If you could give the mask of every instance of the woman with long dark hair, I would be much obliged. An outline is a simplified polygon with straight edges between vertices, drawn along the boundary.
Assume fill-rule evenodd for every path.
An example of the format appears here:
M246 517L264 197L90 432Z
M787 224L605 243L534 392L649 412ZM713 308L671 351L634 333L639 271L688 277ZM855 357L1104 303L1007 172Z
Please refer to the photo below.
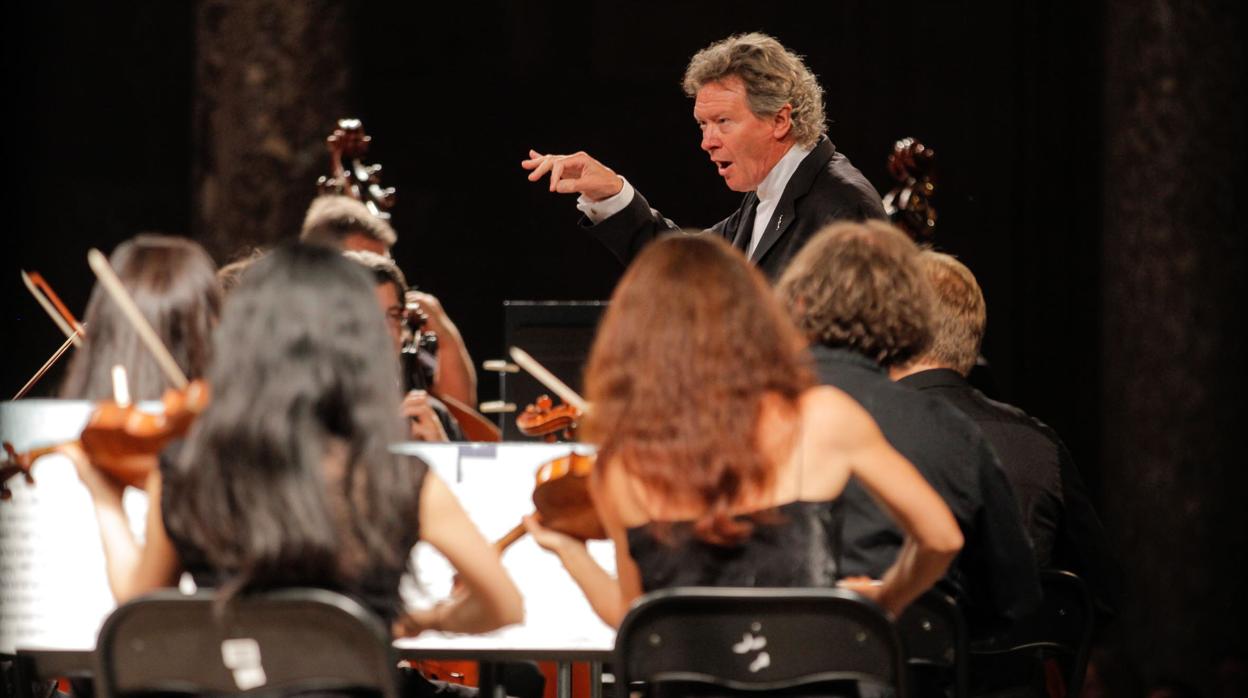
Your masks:
M646 246L615 290L591 352L584 383L591 408L581 434L600 448L590 488L598 512L615 545L617 577L613 579L594 562L581 542L526 521L538 543L556 553L606 623L617 625L632 601L645 591L674 586L819 587L837 584L840 516L837 498L852 474L893 512L909 539L896 564L879 583L856 586L895 614L938 579L961 546L961 534L947 507L907 460L891 448L864 410L840 390L814 386L802 339L758 272L736 250L712 235L674 235Z
M173 356L180 369L191 379L203 377L210 362L213 330L221 311L222 292L213 261L201 246L188 239L151 233L138 235L118 246L109 258L110 264L142 313ZM83 347L73 354L60 393L61 398L97 400L113 398L112 367L119 364L126 368L130 394L133 400L158 400L171 385L125 315L99 283L93 290L83 319L87 329Z
M95 499L114 596L120 601L152 589L174 584L184 569L200 584L219 588L223 594L289 586L317 586L355 595L393 624L396 632L413 634L427 628L476 633L520 621L523 606L517 589L446 485L418 459L391 455L388 446L405 438L398 408L398 365L366 271L330 249L296 245L280 248L254 264L228 299L216 336L214 363L207 375L214 397L176 454L166 454L159 473L149 481L149 513L145 544L136 543L121 512L121 486L80 462L79 472ZM418 538L429 542L455 566L465 593L430 610L404 612L397 587Z

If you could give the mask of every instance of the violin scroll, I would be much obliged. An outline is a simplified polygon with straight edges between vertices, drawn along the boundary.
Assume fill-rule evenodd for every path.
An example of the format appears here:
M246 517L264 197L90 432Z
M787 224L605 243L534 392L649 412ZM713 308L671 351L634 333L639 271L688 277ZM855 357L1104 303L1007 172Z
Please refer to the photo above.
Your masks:
M527 406L516 418L516 425L519 431L527 436L542 437L553 442L560 433L565 440L572 440L582 415L579 409L567 404L553 405L552 399L544 394L538 397L534 403Z
M28 485L34 485L35 481L30 471L33 461L39 456L32 452L20 453L16 451L10 442L6 441L2 443L5 454L5 460L0 465L0 501L6 501L12 498L12 492L5 484L12 477L21 474Z

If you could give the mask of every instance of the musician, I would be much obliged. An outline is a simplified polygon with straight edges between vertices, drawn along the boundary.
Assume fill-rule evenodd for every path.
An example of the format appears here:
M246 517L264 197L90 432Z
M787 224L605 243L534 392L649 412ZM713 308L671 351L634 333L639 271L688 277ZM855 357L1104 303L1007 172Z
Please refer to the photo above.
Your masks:
M223 293L227 294L237 286L246 270L255 262L267 254L268 250L263 248L252 248L243 251L229 262L220 267L217 271L217 277L222 289Z
M221 310L222 293L213 261L200 245L185 238L143 233L119 245L110 256L110 263L139 309L172 354L179 367L189 379L205 375L212 353L211 336ZM119 364L126 368L130 398L135 401L159 400L166 389L172 387L149 351L141 344L138 334L103 287L97 284L92 291L83 320L87 329L84 344L71 358L60 392L61 398L94 400L113 399L112 367Z
M802 59L768 35L754 33L731 36L694 54L682 79L686 95L695 99L694 116L702 135L701 145L729 189L746 194L737 210L709 230L740 248L773 282L809 237L830 220L884 218L882 199L870 183L827 138L822 89ZM584 215L581 223L626 265L648 241L677 226L659 213L625 178L584 152L567 155L545 155L532 150L522 165L534 182L549 174L550 191L579 194L577 206Z
M522 598L494 553L445 484L419 459L392 455L387 447L405 437L398 413L398 364L367 273L335 252L318 246L282 246L256 264L232 295L217 332L215 361L209 375L214 397L178 453L166 458L148 485L150 507L144 544L135 541L121 508L121 487L77 457L78 473L92 494L101 526L111 588L118 601L176 582L184 569L202 586L216 587L227 597L249 589L312 585L352 594L393 624L395 634L415 634L425 629L479 633L522 620ZM405 611L398 593L400 575L410 566L410 550L419 537L436 547L456 569L464 593L425 611Z
M967 543L948 577L960 594L972 633L990 634L1010 625L1035 608L1040 598L1038 574L1014 493L989 443L971 421L940 400L897 385L890 381L885 369L921 353L931 341L932 294L917 263L918 248L904 233L886 222L837 223L820 232L795 259L777 285L777 293L810 343L820 381L845 391L870 414L891 444L907 457L949 505ZM846 489L843 562L846 575L877 577L886 573L905 535L866 489L852 482Z
M647 590L688 585L819 587L837 583L841 493L852 475L896 512L907 541L880 585L857 587L895 614L938 579L961 546L961 536L948 508L909 463L890 447L866 412L840 390L813 386L802 339L771 293L763 276L726 242L710 235L677 235L662 238L643 250L618 285L592 348L585 380L590 406L582 436L600 447L590 489L599 515L615 545L618 578L612 580L587 553L582 542L525 520L537 543L556 553L604 622L617 625L633 600Z
M366 206L355 199L344 195L322 195L313 200L306 213L300 236L300 241L351 250L365 250L387 256L397 241L397 234L388 222L372 214Z
M946 401L978 425L995 450L1017 494L1038 566L1072 570L1085 579L1102 614L1111 614L1119 596L1120 573L1103 528L1072 457L1055 431L1017 407L989 399L966 380L976 361L986 328L986 304L981 290L971 270L949 254L924 249L917 259L934 292L935 307L934 340L926 351L904 363L890 367L890 374L901 384Z
M344 250L366 251L389 257L391 248L397 243L397 234L388 222L372 214L366 206L353 198L342 195L324 195L316 198L309 207L300 236L301 241L327 245ZM437 335L439 341L437 381L435 387L438 393L459 401L470 407L477 406L477 381L474 364L458 329L435 296L413 289L408 289L408 300L419 304L427 317L426 329Z
M344 251L344 256L369 270L373 277L375 296L384 315L396 356L400 355L410 339L409 312L404 302L408 288L404 275L391 258L367 251ZM430 395L426 389L407 387L401 406L401 412L408 421L410 439L421 441L464 441L460 427L441 402ZM428 363L413 370L436 370L436 366ZM413 361L428 360L418 356ZM421 381L434 382L423 377Z

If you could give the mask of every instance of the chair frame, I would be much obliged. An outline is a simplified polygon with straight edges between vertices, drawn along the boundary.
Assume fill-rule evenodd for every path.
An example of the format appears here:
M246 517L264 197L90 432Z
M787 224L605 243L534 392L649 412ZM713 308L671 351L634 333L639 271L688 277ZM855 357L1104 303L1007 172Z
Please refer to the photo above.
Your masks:
M1076 574L1065 570L1046 569L1039 572L1043 597L1040 607L1032 614L1022 620L1005 636L991 639L986 643L973 645L970 650L972 655L987 655L1010 654L1036 649L1071 656L1070 668L1064 675L1067 696L1078 696L1081 691L1089 659L1096 618L1094 602L1085 582ZM1074 645L1047 629L1053 618L1065 616L1073 612L1080 615L1083 621L1079 627ZM1069 608L1073 602L1078 608Z
M821 682L866 681L892 686L898 696L906 696L905 654L891 617L873 602L852 591L837 589L687 587L659 590L638 598L618 628L613 665L618 698L628 698L631 682L692 682L731 692L772 694ZM715 647L715 639L730 642L741 637L735 647ZM747 661L755 650L754 661L767 654L766 663ZM777 658L794 661L771 664L772 651ZM813 634L827 643L810 642Z
M955 698L966 698L969 694L969 675L968 634L962 609L954 597L936 588L931 588L917 599L901 614L896 623L906 654L907 665L911 668L935 668L952 672ZM924 647L938 641L942 647ZM912 690L918 690L912 685Z
M295 691L374 690L385 698L399 698L399 672L388 629L377 615L352 598L324 589L299 588L249 594L223 602L212 589L187 595L171 588L143 596L118 607L106 620L99 633L94 658L97 696L110 698L130 692L161 691L228 694L262 690L267 694Z

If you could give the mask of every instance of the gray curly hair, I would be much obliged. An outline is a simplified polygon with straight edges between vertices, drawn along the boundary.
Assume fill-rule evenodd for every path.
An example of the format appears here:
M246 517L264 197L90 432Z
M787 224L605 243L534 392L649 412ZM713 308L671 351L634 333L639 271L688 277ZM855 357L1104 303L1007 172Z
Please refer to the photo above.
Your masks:
M823 101L823 89L800 56L788 50L773 37L759 32L732 36L706 47L692 57L684 75L682 86L688 96L693 97L704 85L733 76L740 78L745 85L750 111L760 118L771 117L787 104L791 106L792 133L797 143L804 147L812 147L826 131L826 120Z

